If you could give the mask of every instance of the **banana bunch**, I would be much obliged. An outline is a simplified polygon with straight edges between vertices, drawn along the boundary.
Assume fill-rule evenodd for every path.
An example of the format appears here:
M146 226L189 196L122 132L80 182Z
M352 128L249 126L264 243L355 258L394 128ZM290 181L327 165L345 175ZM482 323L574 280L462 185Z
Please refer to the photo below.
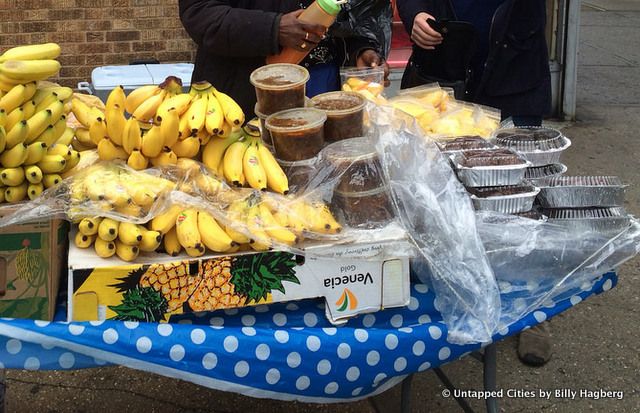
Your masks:
M26 85L30 83L46 79L57 74L59 72L61 65L56 59L60 54L61 50L59 45L54 43L48 43L44 44L39 44L15 47L5 51L0 57L0 90L4 94L8 94L17 85ZM7 113L11 111L0 103L0 107L4 108Z
M101 211L134 218L140 218L146 216L152 209L158 199L175 188L175 184L169 180L149 174L137 172L121 166L102 163L98 163L77 173L68 185L69 208L68 213L72 220L77 221L87 216L102 215Z
M33 81L25 84L16 84L0 98L0 202L5 201L11 203L18 202L28 198L33 199L40 195L45 189L55 185L62 180L61 176L75 167L80 162L80 152L69 148L75 132L66 125L66 116L69 110L69 104L73 91L69 88L52 85L43 85Z
M202 162L210 169L226 179L228 183L239 187L248 186L254 189L263 190L268 188L277 193L285 194L289 191L288 178L270 151L263 143L259 136L253 134L247 127L243 128L244 133L232 133L229 137L222 139L211 139L202 152Z
M73 243L79 248L85 249L93 246L96 254L102 258L108 258L116 255L121 259L128 262L136 259L140 252L153 252L161 245L163 236L160 232L148 230L145 226L127 222L120 222L109 218L99 217L86 217L79 221Z

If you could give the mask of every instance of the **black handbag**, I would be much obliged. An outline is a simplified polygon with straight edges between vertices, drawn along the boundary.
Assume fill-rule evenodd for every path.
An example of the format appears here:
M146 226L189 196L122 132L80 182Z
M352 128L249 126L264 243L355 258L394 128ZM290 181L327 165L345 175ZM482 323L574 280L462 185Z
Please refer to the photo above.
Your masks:
M443 42L432 50L426 50L414 45L413 52L402 79L401 88L407 88L429 83L438 82L441 87L453 87L456 99L464 99L470 79L473 75L471 69L471 60L476 49L477 33L472 24L467 22L442 20L437 22L431 20L430 24L443 34Z

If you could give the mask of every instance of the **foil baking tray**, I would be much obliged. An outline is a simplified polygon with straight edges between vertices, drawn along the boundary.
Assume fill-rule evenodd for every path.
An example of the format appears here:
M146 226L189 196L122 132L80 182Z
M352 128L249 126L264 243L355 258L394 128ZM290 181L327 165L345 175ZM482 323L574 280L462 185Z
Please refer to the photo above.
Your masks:
M505 165L469 166L463 166L464 158L470 151L456 154L452 156L452 163L454 164L458 178L467 187L489 187L518 185L523 181L524 175L527 168L532 166L531 163L513 152L519 159L521 163Z
M538 184L543 180L550 177L562 175L567 172L567 166L558 162L557 164L553 164L547 165L528 168L525 172L524 179L530 182L534 185Z
M528 152L537 151L546 151L560 148L564 145L563 136L561 132L556 129L545 127L518 127L514 128L502 129L496 132L494 139L498 145Z
M497 148L496 146L487 140L479 136L462 136L451 140L443 141L437 141L436 144L440 150L442 152L446 154L453 154L466 151L489 149Z
M622 206L624 202L626 185L621 182L620 178L613 176L554 176L539 181L540 191L538 198L539 203L546 208L573 208L596 207L611 207Z
M526 212L515 213L514 215L518 216L522 218L532 219L534 220L546 222L548 219L548 217L538 210L532 209L533 210L525 211Z
M625 230L631 223L630 218L623 207L614 207L610 208L588 208L566 209L543 209L542 213L548 217L548 222L566 227L568 230L596 232L608 235L615 235Z
M489 210L509 214L514 214L529 211L532 209L534 201L540 189L530 185L519 185L517 186L485 187L486 188L470 188L471 198L476 210Z

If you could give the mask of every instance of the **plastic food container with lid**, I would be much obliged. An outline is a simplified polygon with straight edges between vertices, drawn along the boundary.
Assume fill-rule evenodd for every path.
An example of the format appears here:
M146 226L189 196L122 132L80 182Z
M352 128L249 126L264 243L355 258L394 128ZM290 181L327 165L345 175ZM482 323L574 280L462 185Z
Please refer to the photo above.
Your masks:
M360 192L345 192L335 191L332 200L332 205L338 216L350 227L366 229L371 229L383 227L393 220L395 216L388 186L384 186L379 188L368 191Z
M379 188L385 185L384 175L378 154L372 142L366 138L361 137L345 140L328 145L322 152L321 156L334 167L336 174L340 174L340 179L335 187L337 191L345 193L353 193L374 190Z
M293 64L282 63L263 66L253 71L250 77L250 81L255 87L257 99L257 109L263 114L267 116L283 110L305 106L305 98L306 84L309 78L309 73L304 67Z
M286 161L298 161L312 158L318 155L324 145L324 126L327 116L323 111L312 108L297 108L278 112L269 116L265 122L265 126L270 132L277 158Z
M325 124L325 141L330 142L334 142L349 138L359 137L364 135L364 108L367 100L360 94L355 92L336 91L321 94L316 96L311 99L313 107L324 111L327 115L327 120Z

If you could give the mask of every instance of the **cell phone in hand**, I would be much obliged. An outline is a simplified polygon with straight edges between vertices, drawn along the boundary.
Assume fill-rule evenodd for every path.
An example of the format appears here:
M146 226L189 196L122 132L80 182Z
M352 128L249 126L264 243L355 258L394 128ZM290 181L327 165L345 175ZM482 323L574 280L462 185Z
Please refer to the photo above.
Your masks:
M436 20L434 19L427 19L427 23L430 27L436 31L441 34L445 34L447 31L445 22Z

